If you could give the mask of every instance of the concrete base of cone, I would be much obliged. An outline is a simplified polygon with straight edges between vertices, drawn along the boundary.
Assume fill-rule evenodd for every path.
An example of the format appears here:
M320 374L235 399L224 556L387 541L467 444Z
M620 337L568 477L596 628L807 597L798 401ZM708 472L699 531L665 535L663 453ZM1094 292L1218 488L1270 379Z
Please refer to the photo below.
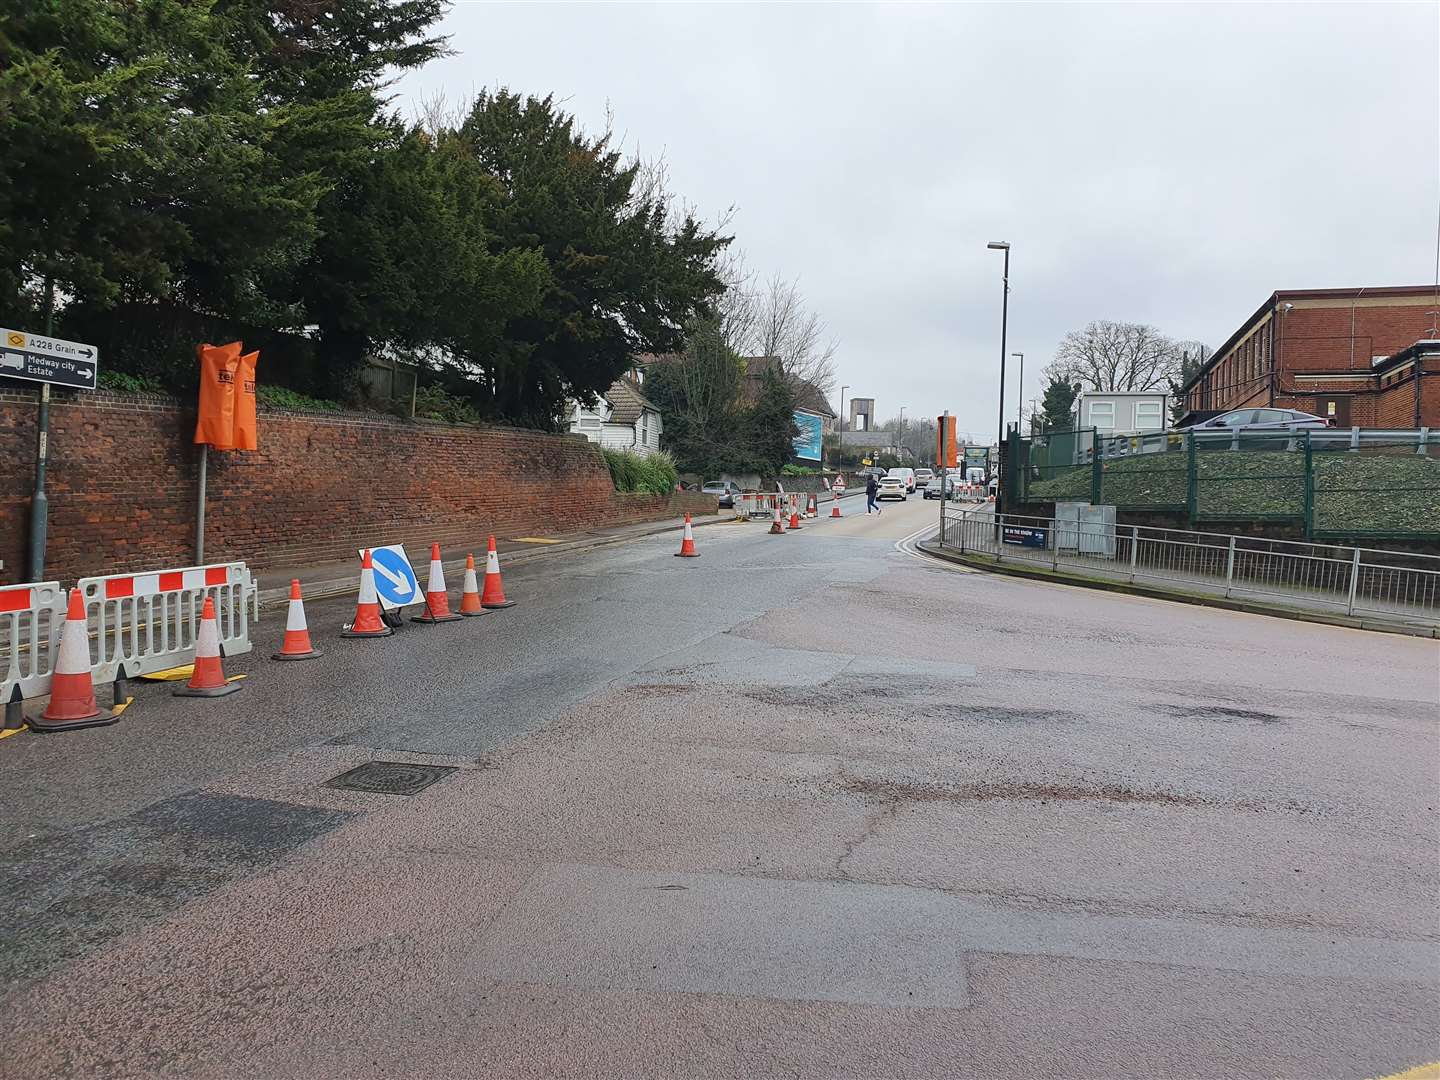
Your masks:
M173 691L173 696L192 697L201 697L210 698L224 696L239 691L242 687L241 682L227 682L220 686L205 688L192 688L187 685Z
M495 610L507 608L514 606L518 602L511 600L507 600L502 602L482 602L482 607L488 610Z
M345 638L378 638L392 635L394 631L390 626L383 626L380 630L368 631L355 631L348 626L342 630L340 637Z
M674 557L679 557L696 558L700 557L700 553L696 552L676 552Z
M120 714L107 710L98 710L92 717L68 720L46 720L39 716L31 718L27 721L31 730L44 733L52 733L69 730L108 725L117 722L120 718Z
M272 659L280 661L293 661L317 658L323 655L323 651L312 648L310 651L302 653L288 653L278 652L272 655Z

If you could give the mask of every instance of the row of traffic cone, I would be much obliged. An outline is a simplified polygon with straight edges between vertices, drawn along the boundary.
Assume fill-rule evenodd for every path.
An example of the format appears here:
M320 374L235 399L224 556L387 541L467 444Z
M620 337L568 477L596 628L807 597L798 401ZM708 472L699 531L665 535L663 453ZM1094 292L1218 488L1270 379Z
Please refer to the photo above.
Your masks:
M86 610L81 590L71 589L52 678L51 697L43 713L29 722L35 731L50 732L110 724L119 719L119 709L101 710L97 703L89 655ZM414 617L417 622L449 621L515 605L504 594L494 536L489 538L484 591L478 589L473 555L468 556L460 613L451 614L437 545L432 546L430 574L426 594L427 614ZM174 691L176 696L220 697L240 690L240 683L225 677L213 598L206 595L197 632L192 676L186 685ZM291 583L284 640L274 659L284 661L312 659L323 655L310 640L300 583L296 578ZM363 552L359 600L354 624L341 634L347 637L385 636L394 632L381 621L369 549Z
M81 590L71 589L68 597L66 614L61 630L55 666L52 672L50 700L41 715L29 721L29 726L35 731L52 732L110 724L118 720L125 703L117 702L111 710L101 710L97 703L89 653L86 610ZM223 672L218 627L213 599L206 595L196 636L195 657L191 678L186 685L174 691L176 696L213 697L226 695L240 689L238 682L227 680ZM287 625L287 645L291 639Z
M512 607L515 603L505 597L494 536L489 536L483 591L478 588L474 556L468 554L459 613L451 612L438 544L433 544L426 590L426 613L412 617L412 622L437 623L484 615L487 611ZM371 551L367 548L362 555L359 595L354 621L341 634L348 638L383 637L392 634L394 630L382 621L377 590L375 586ZM298 582L292 582L292 609L298 597ZM300 618L303 625L303 607Z

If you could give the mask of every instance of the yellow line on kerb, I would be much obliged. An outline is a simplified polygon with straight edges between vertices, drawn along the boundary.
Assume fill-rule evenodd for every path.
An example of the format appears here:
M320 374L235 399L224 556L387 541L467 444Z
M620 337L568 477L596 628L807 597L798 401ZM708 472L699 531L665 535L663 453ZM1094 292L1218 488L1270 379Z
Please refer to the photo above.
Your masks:
M1440 1061L1438 1061L1413 1067L1407 1070L1377 1078L1374 1080L1440 1080Z
M517 538L513 538L511 542L518 543L540 544L545 545L562 543L563 541L556 539L533 537L521 537Z
M28 724L22 724L19 728L7 729L0 731L0 740L28 730Z

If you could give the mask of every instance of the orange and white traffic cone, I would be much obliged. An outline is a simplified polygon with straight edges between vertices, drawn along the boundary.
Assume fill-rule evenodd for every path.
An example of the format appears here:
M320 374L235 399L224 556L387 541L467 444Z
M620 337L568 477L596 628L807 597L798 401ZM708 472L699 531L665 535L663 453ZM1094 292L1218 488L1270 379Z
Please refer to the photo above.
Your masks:
M194 667L191 679L186 686L177 689L173 692L175 696L210 697L222 696L241 690L240 682L228 682L223 671L218 629L213 600L208 594L205 598L196 638Z
M774 503L773 514L774 514L772 524L769 530L770 535L783 534L785 530L782 519L778 497Z
M676 553L676 557L700 557L695 548L692 528L691 513L686 513L684 519L684 528L681 549Z
M801 529L800 517L798 500L792 499L790 505L790 515L788 528L793 531Z
M486 568L481 603L482 608L491 610L511 607L517 602L505 599L494 535L488 538Z
M271 656L274 660L289 661L301 660L319 657L323 653L313 647L309 635L299 579L292 579L285 632L281 650Z
M425 613L412 617L412 621L420 623L434 623L460 620L460 615L450 611L448 601L448 592L445 584L439 544L432 544L429 574L425 597Z
M805 517L809 519L814 519L818 517L817 503L815 494L812 493L809 497L806 510Z
M358 603L355 616L351 625L342 630L342 638L364 638L390 636L394 630L382 621L378 596L375 584L371 550L365 549L362 556Z
M460 614L466 617L474 617L487 614L481 603L473 554L468 554L466 568L464 574Z
M117 713L99 709L96 700L90 662L85 605L79 588L70 590L66 616L61 630L58 652L52 675L50 700L40 717L29 720L30 727L35 731L50 732L109 724L119 719Z
M837 494L832 497L832 508L830 516L833 519L841 518L840 498Z

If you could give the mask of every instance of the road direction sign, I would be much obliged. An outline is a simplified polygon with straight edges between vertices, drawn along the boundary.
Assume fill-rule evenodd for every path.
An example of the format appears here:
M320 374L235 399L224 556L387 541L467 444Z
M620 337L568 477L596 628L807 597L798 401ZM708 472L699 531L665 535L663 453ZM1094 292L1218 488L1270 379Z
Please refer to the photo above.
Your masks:
M94 390L97 384L98 350L94 346L0 327L0 376Z
M371 548L372 566L378 598L383 610L392 610L423 602L424 598L418 580L402 545Z

